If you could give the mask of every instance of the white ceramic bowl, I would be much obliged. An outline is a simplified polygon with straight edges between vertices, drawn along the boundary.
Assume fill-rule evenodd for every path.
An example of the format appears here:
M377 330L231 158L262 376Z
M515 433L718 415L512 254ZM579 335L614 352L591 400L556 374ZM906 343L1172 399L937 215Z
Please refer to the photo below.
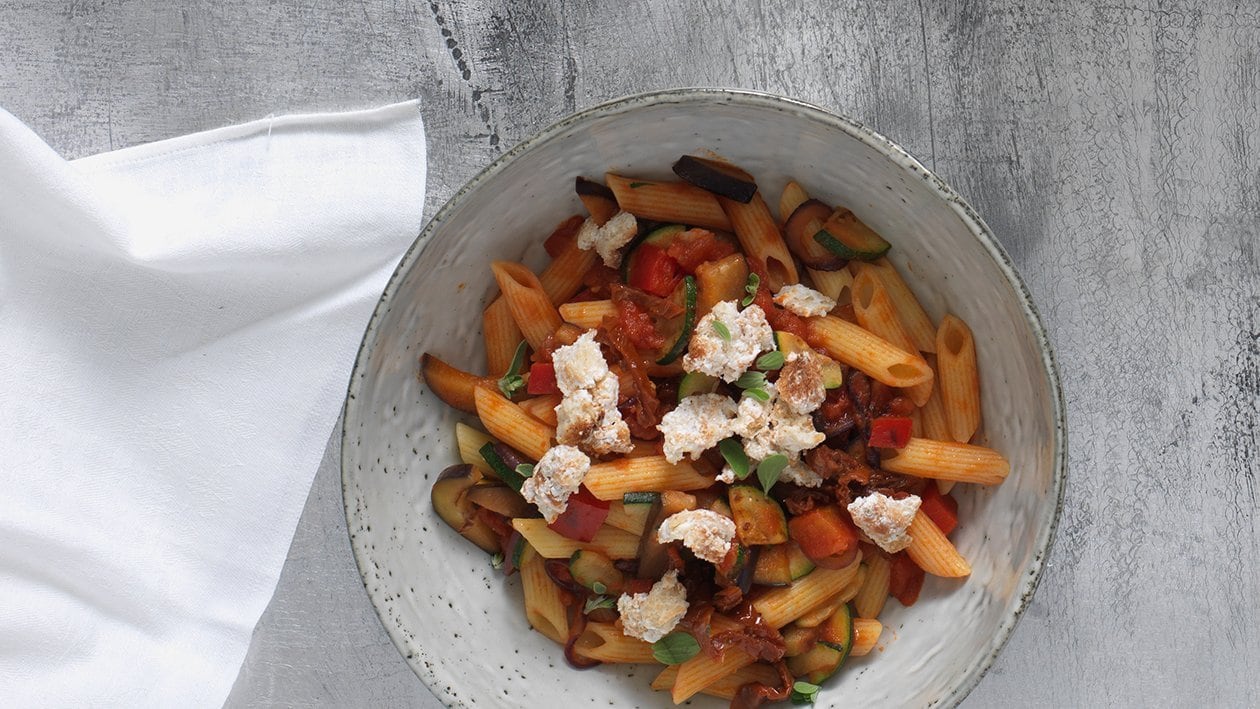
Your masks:
M578 113L514 148L477 175L439 211L404 257L383 295L365 335L346 400L342 456L344 498L352 545L368 592L387 631L419 676L444 703L457 706L664 706L669 696L647 688L655 669L613 665L580 672L567 666L559 648L527 626L518 582L493 571L486 555L447 527L430 507L429 488L439 471L458 460L453 425L464 416L442 404L417 378L417 357L426 350L475 371L485 371L479 316L493 290L490 259L523 259L535 268L545 261L541 241L559 220L582 209L571 188L576 174L597 177L608 171L665 178L678 155L711 149L751 171L773 204L787 178L795 177L825 201L846 205L894 245L892 255L933 317L954 311L973 327L982 374L984 423L989 444L1009 457L1013 472L1003 485L988 490L969 486L959 495L962 521L954 539L974 568L964 582L929 578L919 602L909 609L891 601L884 613L883 651L856 660L823 690L820 706L931 706L956 704L974 687L1005 642L1034 590L1055 527L1065 475L1066 446L1063 408L1051 350L1028 294L999 244L973 210L949 187L894 143L851 120L799 102L758 93L714 89L679 89L625 98Z

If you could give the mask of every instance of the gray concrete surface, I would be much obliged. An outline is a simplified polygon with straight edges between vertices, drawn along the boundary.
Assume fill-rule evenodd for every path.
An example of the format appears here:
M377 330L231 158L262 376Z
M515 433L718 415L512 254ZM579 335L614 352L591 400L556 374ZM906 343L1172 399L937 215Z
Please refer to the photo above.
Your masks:
M334 0L295 2L112 0L0 1L0 105L24 120L67 156L79 156L281 112L358 107L421 96L430 139L429 214L475 171L506 148L575 108L635 91L678 85L729 85L788 94L850 114L900 142L959 189L983 214L1020 267L1049 325L1065 378L1071 429L1071 479L1059 537L1041 587L1008 647L965 706L1260 706L1260 537L1257 531L1257 410L1260 406L1260 168L1260 11L1253 2L1037 3L1016 0L845 2L651 2ZM389 643L358 581L344 530L334 442L318 474L274 600L262 619L228 706L436 706Z

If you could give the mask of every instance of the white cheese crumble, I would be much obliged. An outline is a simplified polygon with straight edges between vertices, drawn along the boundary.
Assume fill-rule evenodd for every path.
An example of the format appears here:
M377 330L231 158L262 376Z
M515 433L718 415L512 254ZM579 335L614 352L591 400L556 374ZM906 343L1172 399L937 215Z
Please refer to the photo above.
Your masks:
M734 484L736 477L735 471L728 465L724 465L720 473L715 477L716 481L723 482L727 484Z
M824 316L837 306L837 302L824 294L801 284L790 284L782 287L773 297L775 303L795 314L802 317Z
M617 377L610 371L592 331L586 331L572 344L557 349L552 356L558 387L564 396L555 409L557 420L557 441L562 444L576 446L590 454L603 455L614 452L628 453L632 448L628 426L618 410L619 384Z
M789 354L777 380L776 384L780 399L796 414L808 414L816 410L827 397L823 379L823 358L810 350Z
M677 571L670 571L652 586L649 592L630 595L624 593L619 597L617 605L623 625L623 632L626 636L638 638L650 643L656 642L673 630L686 614L688 607L685 588L677 581Z
M709 510L700 509L681 511L665 519L657 530L658 542L665 543L679 540L700 559L716 564L721 562L729 552L736 530L734 521L716 512Z
M855 524L878 546L889 553L895 553L908 547L912 541L912 537L906 533L921 504L920 498L914 495L898 500L878 492L856 499L847 507Z
M773 331L767 321L763 309L752 304L740 312L735 301L723 301L718 303L700 321L693 333L683 363L684 370L719 377L729 383L735 381L750 367L760 352L774 349Z
M723 395L710 393L694 395L682 399L674 410L664 415L657 428L664 435L663 452L668 462L677 463L688 453L693 460L699 458L701 454L732 434L734 422L738 414L738 408L734 401Z
M609 268L616 268L620 265L622 257L620 250L636 236L638 229L637 221L633 215L624 211L620 211L601 227L591 217L585 220L576 237L578 248L584 250L595 249Z
M744 395L739 404L739 415L733 430L742 438L744 449L750 460L759 461L776 454L783 454L790 460L796 460L801 452L814 448L825 440L826 435L815 430L812 417L806 414L796 414L778 395L776 385L768 384L763 388L770 396L769 401L762 401L752 396Z
M523 497L537 506L548 523L553 522L567 508L567 501L571 494L577 491L590 467L590 459L578 449L567 445L560 445L549 448L535 466L532 475L524 480L520 492Z
M816 488L821 486L824 480L820 475L802 461L798 460L792 460L783 470L780 474L780 480L796 484L805 487Z

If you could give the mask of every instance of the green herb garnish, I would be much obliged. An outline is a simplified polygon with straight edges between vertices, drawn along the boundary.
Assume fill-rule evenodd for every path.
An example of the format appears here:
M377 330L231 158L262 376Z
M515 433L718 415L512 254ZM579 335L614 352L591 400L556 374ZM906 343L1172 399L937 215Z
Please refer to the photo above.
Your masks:
M656 660L666 665L675 665L680 664L690 659L699 653L701 647L692 635L682 632L674 632L663 637L652 645L653 655Z
M746 282L745 291L747 294L741 301L741 305L746 307L752 304L760 285L760 277L755 273L750 273Z
M599 581L595 581L592 585L592 590L597 594L603 595L607 593L607 589L606 585Z
M766 458L759 463L757 467L757 476L765 492L768 493L769 491L778 480L781 473L788 464L788 460L786 456L782 454L775 454Z
M747 389L742 393L753 397L763 402L770 401L770 394L764 389L759 387Z
M602 595L588 597L584 607L583 612L587 614L600 609L611 609L616 607L616 600L610 597Z
M497 385L499 389L506 397L510 398L525 385L525 381L519 372L523 366L527 345L526 341L522 340L516 349L510 365L503 377L499 379Z
M717 334L724 340L729 341L732 339L732 335L726 325L720 321L714 320L712 323L712 327Z
M767 381L764 373L750 370L741 375L735 382L735 386L741 389L745 389L764 388L767 383Z
M739 439L735 437L731 437L720 442L718 447L721 454L734 473L737 479L742 480L746 478L751 471L750 463Z
M790 699L793 704L803 705L815 703L821 686L801 680L797 681L793 684Z
M505 560L505 556L502 552L498 552L493 555L491 560L491 564L494 569L502 569L504 565Z
M785 357L781 351L772 351L763 355L756 360L755 365L758 369L765 371L780 369L785 363Z

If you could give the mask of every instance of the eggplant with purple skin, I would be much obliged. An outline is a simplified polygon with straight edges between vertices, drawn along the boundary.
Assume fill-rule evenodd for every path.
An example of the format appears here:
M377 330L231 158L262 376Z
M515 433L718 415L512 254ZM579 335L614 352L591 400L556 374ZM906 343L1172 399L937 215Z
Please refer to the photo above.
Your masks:
M809 199L796 208L784 223L784 237L789 250L808 267L820 271L835 271L844 268L848 263L847 259L827 248L814 237L833 214L832 208L817 199Z
M612 190L601 183L579 176L575 180L575 191L597 225L601 226L618 213L620 209Z
M746 172L732 165L718 161L687 155L683 155L671 168L684 181L722 197L745 204L751 200L757 189L754 179Z
M481 480L481 474L476 467L466 464L459 464L445 468L431 487L431 499L435 510L442 519L457 532L491 554L499 550L500 545L497 537L489 527L476 517L476 508L468 496L468 492Z
M517 492L503 485L477 485L468 490L467 495L468 500L479 506L509 518L534 517L539 516L536 507L527 501Z

